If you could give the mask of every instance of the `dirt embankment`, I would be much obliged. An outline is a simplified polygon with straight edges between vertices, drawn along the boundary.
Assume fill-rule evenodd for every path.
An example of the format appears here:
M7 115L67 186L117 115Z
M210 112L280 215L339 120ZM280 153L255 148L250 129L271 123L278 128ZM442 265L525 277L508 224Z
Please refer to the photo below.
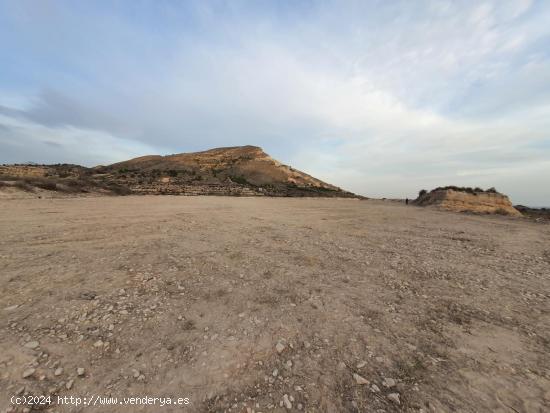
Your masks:
M484 214L495 214L515 216L519 216L523 215L514 207L508 197L495 191L473 191L469 192L451 189L437 189L432 191L421 194L415 202L419 206L435 206L446 210L458 212L470 212Z

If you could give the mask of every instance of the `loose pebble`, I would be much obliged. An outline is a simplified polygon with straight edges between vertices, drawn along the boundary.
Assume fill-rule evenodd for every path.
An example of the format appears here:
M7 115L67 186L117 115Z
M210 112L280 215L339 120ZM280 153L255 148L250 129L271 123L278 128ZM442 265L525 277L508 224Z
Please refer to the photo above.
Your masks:
M396 385L396 381L392 378L385 378L382 383L384 387L389 388L395 387Z
M354 372L353 377L358 385L365 385L369 384L369 381L363 377L355 373Z
M33 375L35 375L34 374L36 370L33 368L29 368L24 371L22 375L23 378L27 378Z
M391 401L399 405L400 403L400 397L398 393L391 393L387 395L387 398Z
M289 396L286 394L284 394L283 397L283 402L284 406L288 409L290 409L292 408L292 404L290 400L289 401Z

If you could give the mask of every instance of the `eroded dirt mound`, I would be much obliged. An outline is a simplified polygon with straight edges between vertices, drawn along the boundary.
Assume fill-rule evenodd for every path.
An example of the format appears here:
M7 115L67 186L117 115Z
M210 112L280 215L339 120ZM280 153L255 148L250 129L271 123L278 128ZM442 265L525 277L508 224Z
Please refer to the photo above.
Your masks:
M415 202L417 205L426 206L432 205L447 210L459 212L470 212L488 214L497 214L515 216L519 216L523 215L519 211L515 209L507 196L498 192L493 189L485 191L478 189L474 190L467 188L469 190L458 188L454 189L448 188L438 188L428 192L422 191Z

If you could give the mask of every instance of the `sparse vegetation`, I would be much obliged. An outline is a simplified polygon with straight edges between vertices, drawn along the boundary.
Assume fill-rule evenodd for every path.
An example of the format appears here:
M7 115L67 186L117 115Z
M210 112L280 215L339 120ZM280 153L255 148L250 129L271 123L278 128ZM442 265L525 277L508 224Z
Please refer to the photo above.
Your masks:
M498 191L493 187L490 188L486 190L484 190L478 187L474 188L468 187L460 187L452 185L451 186L439 187L435 188L430 192L441 190L451 190L459 192L464 192L472 194L479 193L498 193Z
M522 205L515 205L515 208L521 212L525 216L532 219L539 220L550 220L550 208L532 208Z
M230 176L230 179L234 182L243 185L252 185L242 176Z
M32 192L32 187L23 180L16 180L14 184L15 187L23 190L27 192Z
M113 183L106 185L104 188L108 190L117 195L129 195L133 192L130 189L124 186Z
M503 208L497 208L494 212L495 214L502 215L508 215L508 211Z
M31 185L47 190L55 191L57 188L57 184L53 181L45 178L43 179L36 179L30 180L27 182Z

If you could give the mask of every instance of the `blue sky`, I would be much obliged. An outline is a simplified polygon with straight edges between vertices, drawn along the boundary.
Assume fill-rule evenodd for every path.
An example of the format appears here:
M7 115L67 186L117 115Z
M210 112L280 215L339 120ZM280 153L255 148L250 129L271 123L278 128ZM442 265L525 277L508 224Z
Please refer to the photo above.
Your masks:
M105 164L145 154L186 152L224 146L251 144L263 147L272 156L325 180L370 197L413 197L421 189L444 185L493 186L510 195L515 203L550 205L550 2L539 0L449 1L179 1L96 1L92 2L0 0L0 162L70 162L88 165Z

